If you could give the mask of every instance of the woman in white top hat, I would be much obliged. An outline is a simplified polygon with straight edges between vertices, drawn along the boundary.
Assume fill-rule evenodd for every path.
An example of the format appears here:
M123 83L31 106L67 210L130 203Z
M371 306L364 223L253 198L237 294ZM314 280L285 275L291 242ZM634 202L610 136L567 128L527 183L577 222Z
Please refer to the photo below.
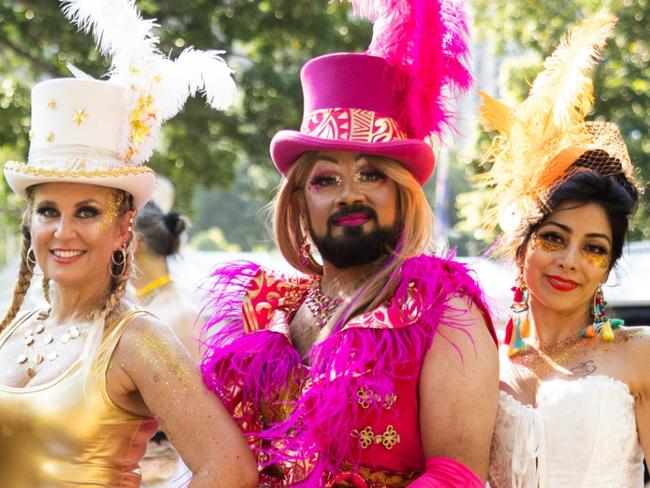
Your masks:
M223 106L226 101L209 90L232 94L234 86L228 68L214 52L185 51L175 63L158 55L150 23L141 19L130 0L115 0L100 2L65 1L65 13L79 25L93 30L102 51L113 56L111 81L97 81L77 72L78 78L54 79L37 84L32 91L31 145L28 162L8 162L3 171L11 189L28 200L22 223L23 240L19 275L10 308L0 326L0 469L3 487L138 487L141 481L138 464L159 422L192 471L191 487L218 487L255 486L257 477L254 459L239 431L222 405L204 388L198 371L171 331L148 313L136 310L125 293L132 266L133 218L151 195L156 175L144 163L151 153L160 125L180 109L187 97L205 84L211 106ZM21 307L37 266L43 273L44 294L50 307L23 313Z

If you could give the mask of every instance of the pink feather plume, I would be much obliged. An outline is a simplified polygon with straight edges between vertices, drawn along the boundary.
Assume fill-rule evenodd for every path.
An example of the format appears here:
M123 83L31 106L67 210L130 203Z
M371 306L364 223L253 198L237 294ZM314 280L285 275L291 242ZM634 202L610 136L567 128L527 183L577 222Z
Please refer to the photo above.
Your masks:
M468 65L470 50L468 45L469 31L463 0L349 0L356 15L374 22L373 39L366 53L384 58L394 66L402 68L405 74L405 84L402 88L408 94L399 118L400 125L412 136L423 139L432 134L440 134L444 127L451 125L452 112L449 106L449 99L470 89L473 81Z

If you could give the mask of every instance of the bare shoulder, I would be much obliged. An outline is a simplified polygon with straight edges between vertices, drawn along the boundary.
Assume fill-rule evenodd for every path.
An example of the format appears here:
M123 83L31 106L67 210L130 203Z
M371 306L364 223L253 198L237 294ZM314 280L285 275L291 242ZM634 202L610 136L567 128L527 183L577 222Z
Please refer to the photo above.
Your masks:
M481 309L469 297L457 296L449 300L447 309L438 328L434 341L434 345L441 342L447 342L457 352L471 352L478 355L493 357L495 361L498 361L497 347L488 327L487 319Z
M158 361L164 358L185 357L185 352L172 330L151 314L135 316L126 327L123 333L114 353L114 358L119 358L122 365L129 369L134 364L140 364Z
M623 327L615 331L615 342L622 354L634 360L642 358L650 361L650 327L646 326L633 326L629 327Z

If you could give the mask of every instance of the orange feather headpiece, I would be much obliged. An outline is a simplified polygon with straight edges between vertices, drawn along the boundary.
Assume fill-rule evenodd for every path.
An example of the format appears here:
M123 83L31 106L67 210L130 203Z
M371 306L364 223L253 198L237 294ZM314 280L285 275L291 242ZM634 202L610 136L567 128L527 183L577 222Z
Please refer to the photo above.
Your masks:
M481 183L493 189L485 216L486 225L493 227L500 221L502 227L511 227L503 224L504 219L519 222L539 215L553 189L577 171L588 169L595 170L606 176L622 173L632 181L633 170L626 146L617 127L611 123L598 121L584 121L585 117L593 108L593 86L590 74L599 61L608 38L612 35L617 18L604 9L575 27L564 36L553 54L544 61L544 69L535 79L527 99L513 108L483 93L479 116L485 129L498 132L483 160L483 165L489 165L490 169L480 176Z

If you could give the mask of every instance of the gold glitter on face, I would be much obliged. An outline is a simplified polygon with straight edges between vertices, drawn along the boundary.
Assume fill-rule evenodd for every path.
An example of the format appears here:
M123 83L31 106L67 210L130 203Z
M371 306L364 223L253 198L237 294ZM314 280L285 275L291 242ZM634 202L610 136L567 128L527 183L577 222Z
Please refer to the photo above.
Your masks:
M559 236L543 234L541 237L536 231L531 237L530 245L532 249L536 251L551 252L559 252L567 248L567 244L562 240L560 240Z
M100 223L99 227L102 231L110 227L119 215L125 202L124 193L116 191L112 191L108 196L106 209L104 213L104 217Z
M532 250L550 253L558 253L564 251L568 247L570 243L569 239L556 230L548 229L543 229L540 231L536 232L531 236L530 245ZM580 253L583 258L593 266L603 269L608 269L610 262L610 250L602 244L598 243L587 242L580 247Z

